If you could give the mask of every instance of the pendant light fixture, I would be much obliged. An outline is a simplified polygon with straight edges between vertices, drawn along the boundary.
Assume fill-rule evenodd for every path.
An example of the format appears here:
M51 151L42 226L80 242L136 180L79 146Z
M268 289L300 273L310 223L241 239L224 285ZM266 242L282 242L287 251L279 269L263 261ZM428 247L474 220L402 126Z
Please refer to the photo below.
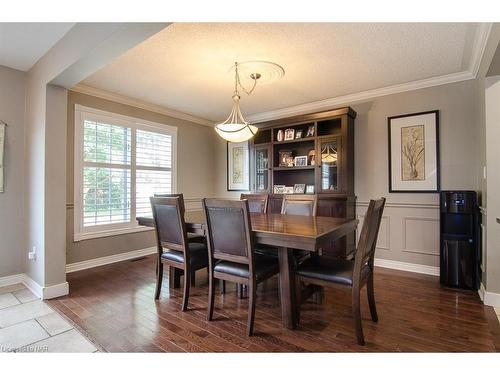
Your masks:
M227 119L223 122L215 125L215 130L220 137L230 142L241 142L249 140L257 133L258 129L256 126L252 125L244 118L240 108L240 101L241 97L239 93L239 87L248 95L252 93L256 86L258 80L262 78L262 74L256 72L249 74L249 78L253 81L253 87L247 91L241 83L238 69L239 65L238 62L234 62L235 78L235 83L234 92L232 97L233 101L233 106L230 114ZM269 72L274 72L278 71L279 78L283 77L284 71L279 65L273 63L262 61L250 61L241 64L246 64L247 67L264 67L271 66L272 70L268 68ZM266 74L266 76L275 79L276 73Z

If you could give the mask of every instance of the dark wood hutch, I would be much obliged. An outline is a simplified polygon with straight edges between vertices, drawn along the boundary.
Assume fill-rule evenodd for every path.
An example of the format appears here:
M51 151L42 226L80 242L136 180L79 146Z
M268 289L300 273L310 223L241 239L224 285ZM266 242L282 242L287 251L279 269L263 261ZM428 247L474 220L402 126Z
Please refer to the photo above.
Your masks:
M269 203L269 213L280 213L283 195L274 193L274 185L294 186L296 184L314 185L314 193L318 195L317 215L347 218L355 218L354 173L354 121L357 113L349 107L274 120L257 124L259 131L250 142L251 178L251 189L255 192L266 192L270 194ZM325 244L322 248L322 255L330 257L350 257L355 247L355 232L348 236L332 243ZM284 166L279 157L288 151L294 156L308 156L307 165L293 166ZM303 136L290 140L284 140L285 129L294 129L295 136L300 130ZM313 135L309 134L314 129Z

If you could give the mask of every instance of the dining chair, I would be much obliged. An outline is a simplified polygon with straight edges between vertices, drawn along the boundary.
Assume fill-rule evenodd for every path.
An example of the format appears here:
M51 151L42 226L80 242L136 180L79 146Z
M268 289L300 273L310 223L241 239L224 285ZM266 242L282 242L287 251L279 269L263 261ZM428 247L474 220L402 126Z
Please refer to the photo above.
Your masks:
M201 234L191 233L187 233L188 238L188 242L198 242L207 244L206 243L206 238L205 236ZM182 211L185 212L185 207L183 193L171 194L156 194L155 192L154 197L164 197L166 198L171 197L176 198L174 197L178 197L180 198L180 202L182 206ZM191 275L191 285L194 286L196 282L195 277L195 273L194 271ZM156 274L158 273L158 263L157 265Z
M201 242L205 243L206 242L206 238L204 235L200 234L190 233L188 231L188 238L189 242ZM183 193L178 193L176 194L154 194L154 197L180 197L183 211L185 211L185 205L184 200Z
M352 310L358 345L364 345L364 338L360 310L360 290L366 283L368 300L372 321L377 322L378 318L375 302L374 291L374 258L379 229L385 204L385 197L378 200L371 200L365 217L357 249L354 260L339 260L326 259L323 257L314 257L301 264L296 271L297 281L315 285L324 286L341 285L351 289L352 299ZM299 316L300 308L300 301L298 305L297 317ZM300 291L296 297L300 300Z
M315 216L317 211L317 195L313 194L295 194L291 195L284 195L282 204L282 208L281 213L288 215Z
M268 194L263 193L259 194L255 193L255 194L242 193L240 196L240 200L246 199L248 201L249 211L251 213L267 214L268 204Z
M213 317L215 290L215 279L224 280L248 286L249 294L249 305L247 335L251 336L253 332L257 284L280 272L277 258L254 253L255 240L251 227L248 200L234 201L230 200L208 199L204 198L203 203L208 231L209 265L209 298L207 319L211 321Z
M150 200L154 219L158 253L158 267L155 299L159 299L162 285L163 273L163 264L169 265L169 274L178 269L182 270L184 274L184 290L182 306L182 311L186 311L188 304L189 294L192 275L198 270L207 267L208 263L208 253L206 244L197 242L189 242L187 236L186 228L184 218L184 207L182 201L182 197L151 197Z

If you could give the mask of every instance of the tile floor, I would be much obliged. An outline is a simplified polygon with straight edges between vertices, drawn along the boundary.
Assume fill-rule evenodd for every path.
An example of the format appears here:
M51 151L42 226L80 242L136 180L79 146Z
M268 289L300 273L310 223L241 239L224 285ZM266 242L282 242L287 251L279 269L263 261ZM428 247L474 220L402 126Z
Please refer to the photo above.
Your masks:
M38 298L21 284L0 288L0 352L95 352L99 350L78 331L47 304Z

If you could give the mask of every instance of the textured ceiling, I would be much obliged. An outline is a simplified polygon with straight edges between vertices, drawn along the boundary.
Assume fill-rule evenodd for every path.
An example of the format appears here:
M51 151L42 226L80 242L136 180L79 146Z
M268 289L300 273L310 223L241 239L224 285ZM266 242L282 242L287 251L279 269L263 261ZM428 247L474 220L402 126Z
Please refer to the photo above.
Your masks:
M28 70L60 39L65 35L74 24L72 23L0 23L0 65L24 71Z
M230 110L233 87L233 74L230 69L234 61L255 60L269 60L282 65L286 72L281 80L271 84L258 86L250 97L243 94L241 105L244 114L249 115L305 103L467 70L469 66L477 24L457 23L412 23L408 24L384 23L178 23L170 26L129 51L85 80L83 84L141 100L211 120L224 120Z

